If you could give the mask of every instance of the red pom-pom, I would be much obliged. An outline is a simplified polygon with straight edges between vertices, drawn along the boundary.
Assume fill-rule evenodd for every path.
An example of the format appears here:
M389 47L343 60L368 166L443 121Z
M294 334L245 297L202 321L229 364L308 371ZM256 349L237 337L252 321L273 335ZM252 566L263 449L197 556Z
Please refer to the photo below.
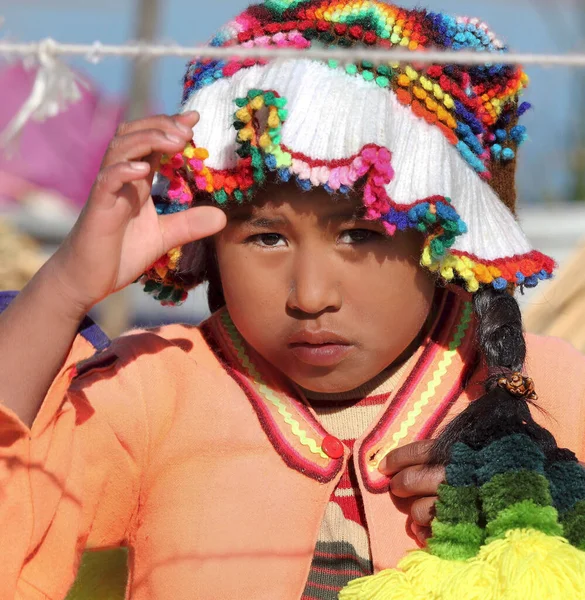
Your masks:
M376 34L372 31L367 31L364 36L364 42L367 44L375 44L377 38Z
M443 72L443 67L442 67L438 65L431 65L427 70L427 74L431 77L435 78L439 78L442 76Z
M348 26L342 23L338 23L334 25L334 30L336 34L341 36L345 34L348 30Z
M330 23L326 21L318 21L316 27L318 31L323 32L327 31L330 27Z
M349 32L351 37L355 39L360 39L363 35L363 30L360 26L356 25L350 27Z
M279 23L269 23L264 27L264 31L269 34L274 34L279 32L280 30L281 24Z
M300 23L299 23L297 28L298 28L299 31L305 31L313 26L313 24L312 22L308 20L305 20Z

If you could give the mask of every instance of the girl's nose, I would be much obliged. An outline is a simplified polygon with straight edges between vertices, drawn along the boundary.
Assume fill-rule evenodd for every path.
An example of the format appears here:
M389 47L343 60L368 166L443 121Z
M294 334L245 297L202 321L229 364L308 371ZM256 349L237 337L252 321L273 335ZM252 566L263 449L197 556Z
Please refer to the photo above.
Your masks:
M295 263L291 279L291 287L287 303L289 309L309 315L317 315L323 312L340 310L342 302L341 284L331 264L322 256L316 258L317 253L306 252L303 256L298 257Z

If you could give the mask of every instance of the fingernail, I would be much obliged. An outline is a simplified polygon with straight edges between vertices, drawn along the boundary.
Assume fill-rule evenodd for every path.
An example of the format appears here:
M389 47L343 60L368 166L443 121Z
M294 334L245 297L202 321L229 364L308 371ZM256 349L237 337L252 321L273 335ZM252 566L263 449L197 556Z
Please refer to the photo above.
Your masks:
M146 171L150 169L150 165L149 164L144 162L137 161L135 162L129 162L129 164L130 168L136 171L142 171L142 172Z
M193 131L191 127L183 123L179 122L175 122L176 127L182 132L186 134L192 135L192 131Z
M184 143L184 140L178 136L169 133L165 133L166 138L170 141L175 144Z

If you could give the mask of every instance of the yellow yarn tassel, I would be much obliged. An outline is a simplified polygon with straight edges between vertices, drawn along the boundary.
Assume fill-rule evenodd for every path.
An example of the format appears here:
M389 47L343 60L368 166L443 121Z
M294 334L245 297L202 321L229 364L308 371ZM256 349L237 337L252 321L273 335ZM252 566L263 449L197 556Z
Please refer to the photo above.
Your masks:
M339 600L553 600L585 600L585 553L570 545L564 538L552 536L530 529L515 529L507 532L504 538L495 540L482 548L478 555L466 561L452 561L441 559L423 551L414 551L402 560L396 570L389 569L372 576L354 580L339 593Z

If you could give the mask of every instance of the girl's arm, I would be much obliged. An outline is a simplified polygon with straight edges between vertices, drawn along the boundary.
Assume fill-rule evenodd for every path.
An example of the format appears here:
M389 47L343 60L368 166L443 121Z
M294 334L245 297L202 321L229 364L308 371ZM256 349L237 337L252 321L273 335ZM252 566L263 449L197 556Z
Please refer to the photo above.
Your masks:
M173 117L158 116L122 125L111 143L88 201L72 231L57 251L0 317L0 405L11 410L27 427L31 427L48 389L64 362L83 316L98 302L133 282L161 256L173 248L215 233L225 226L225 217L220 210L210 207L195 208L171 215L158 216L150 195L153 175L159 165L162 154L179 152L192 137L192 129L199 118L195 112Z

